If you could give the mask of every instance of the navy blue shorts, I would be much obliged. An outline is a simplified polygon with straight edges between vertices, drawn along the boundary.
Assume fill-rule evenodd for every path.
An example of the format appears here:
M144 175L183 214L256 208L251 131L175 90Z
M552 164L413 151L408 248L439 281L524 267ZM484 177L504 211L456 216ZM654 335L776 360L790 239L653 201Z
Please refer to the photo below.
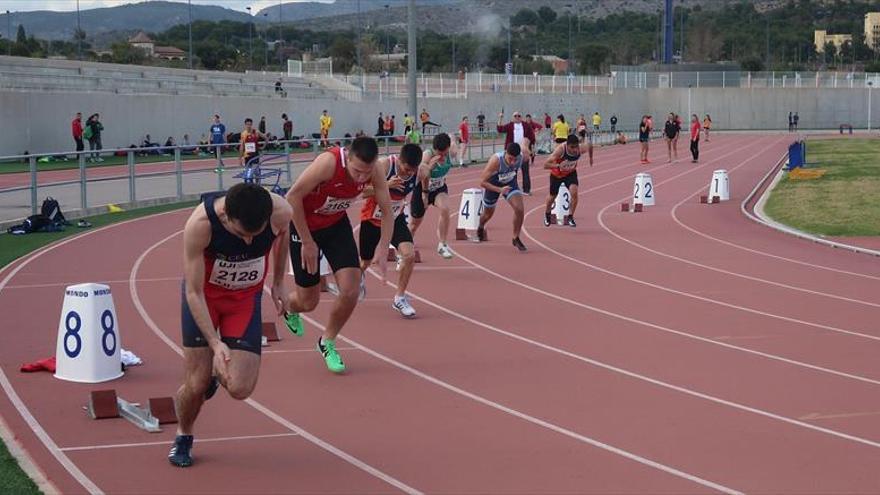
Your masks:
M489 190L485 190L483 200L483 207L487 209L494 208L500 196L499 192ZM509 201L511 197L523 194L518 185L517 181L512 181L512 182L504 185L512 188L504 197L504 199Z

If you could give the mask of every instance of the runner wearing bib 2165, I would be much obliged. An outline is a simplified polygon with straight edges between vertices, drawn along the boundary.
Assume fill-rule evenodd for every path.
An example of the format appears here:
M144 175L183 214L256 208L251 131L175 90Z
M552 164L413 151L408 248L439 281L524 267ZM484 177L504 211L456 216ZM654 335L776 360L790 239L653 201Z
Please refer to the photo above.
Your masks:
M379 240L374 259L378 264L384 280L387 263L387 252L393 229L394 218L384 172L377 166L378 144L371 137L358 137L352 142L350 151L337 147L321 154L304 170L287 194L287 199L293 209L293 223L290 240L290 255L296 285L290 297L290 302L285 319L290 330L300 336L303 332L302 321L299 313L310 312L316 308L320 297L318 252L323 253L334 273L340 292L335 301L318 347L329 370L335 373L343 373L345 367L335 347L335 339L350 316L358 301L358 289L361 273L357 246L346 211L368 185L372 187L374 197L382 214Z
M425 214L428 205L434 205L439 210L438 231L439 243L436 251L445 259L451 259L453 255L447 244L449 225L448 190L446 183L446 177L453 164L450 155L456 153L449 135L445 133L439 133L433 139L432 149L424 152L419 171L418 182L413 192L411 203L411 211L412 217L410 229L414 237Z
M412 235L408 227L403 209L407 197L416 185L418 168L423 153L419 146L411 143L403 145L399 155L379 159L376 167L383 171L389 190L394 218L394 230L390 241L398 253L399 267L399 279L396 293L393 300L392 307L406 318L415 317L416 313L405 294L414 266L415 256ZM359 236L359 244L362 273L368 269L380 239L380 227L383 214L373 194L372 188L366 187L363 194L367 200L361 211L361 222Z
M582 144L575 135L569 135L565 143L558 145L545 162L544 168L550 170L550 193L545 202L544 226L550 226L552 204L556 201L560 186L564 183L570 194L570 204L569 215L564 220L564 224L576 228L574 217L578 202L578 188L577 163L583 153L588 153L589 165L593 167L593 148L589 139Z

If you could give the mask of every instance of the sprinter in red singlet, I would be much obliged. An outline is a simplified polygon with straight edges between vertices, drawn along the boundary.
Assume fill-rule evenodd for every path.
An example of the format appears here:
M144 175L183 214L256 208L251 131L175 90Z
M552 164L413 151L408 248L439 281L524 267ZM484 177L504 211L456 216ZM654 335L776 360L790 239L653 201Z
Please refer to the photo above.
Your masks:
M372 137L359 137L354 139L348 151L339 147L332 148L318 156L300 176L287 194L287 199L293 210L293 223L290 235L290 254L296 287L291 294L285 318L288 328L296 335L303 335L303 325L300 313L313 311L318 304L320 295L318 254L319 250L327 259L339 287L339 293L317 347L330 371L336 373L345 372L345 366L335 347L335 339L350 316L358 301L359 282L363 285L358 250L346 211L368 185L372 186L373 193L381 213L380 237L373 260L379 266L384 280L387 264L387 253L395 221L384 171L375 166L378 156L378 145Z

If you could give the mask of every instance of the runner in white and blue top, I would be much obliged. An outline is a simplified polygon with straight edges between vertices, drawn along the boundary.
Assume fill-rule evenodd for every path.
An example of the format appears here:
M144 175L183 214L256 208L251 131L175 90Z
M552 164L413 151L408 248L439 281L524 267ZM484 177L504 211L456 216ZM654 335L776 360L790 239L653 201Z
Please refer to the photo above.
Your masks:
M481 185L484 189L483 208L477 233L479 241L486 241L485 226L494 214L498 199L502 196L507 200L514 212L512 244L521 251L526 251L526 248L519 238L524 216L522 193L517 183L517 174L523 163L522 149L518 143L510 143L503 152L497 153L491 157L483 171L481 179Z

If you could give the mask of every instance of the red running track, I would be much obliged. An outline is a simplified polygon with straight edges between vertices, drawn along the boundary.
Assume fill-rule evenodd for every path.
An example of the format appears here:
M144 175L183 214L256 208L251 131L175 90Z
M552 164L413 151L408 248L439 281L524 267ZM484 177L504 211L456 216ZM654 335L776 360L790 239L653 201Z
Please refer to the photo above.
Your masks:
M433 254L434 238L429 227L419 233L424 263L417 266L411 288L419 318L404 321L389 307L392 290L370 277L367 300L360 304L339 345L350 371L344 376L329 375L313 347L331 304L327 298L309 320L306 338L287 338L265 350L259 386L249 402L235 402L222 393L205 407L197 424L196 465L188 470L173 469L165 460L174 429L150 435L121 420L93 422L80 410L88 391L106 386L65 383L46 374L18 374L17 364L52 354L64 285L85 281L106 282L113 288L124 345L146 361L110 385L131 401L172 394L180 381L179 331L180 231L188 212L176 212L128 222L69 239L11 265L0 277L0 307L7 316L0 342L2 396L0 414L46 477L63 492L152 493L314 492L689 493L725 492L870 493L880 492L880 372L877 365L880 267L872 257L824 247L781 234L744 218L740 203L786 151L787 135L719 135L703 148L704 162L665 164L665 147L653 145L652 165L638 166L636 145L599 149L595 168L581 167L581 201L577 229L540 224L547 177L535 168L535 196L526 199L525 255L509 244L510 210L503 204L490 226L488 244L453 243L457 257L449 262ZM659 203L642 214L621 214L617 204L630 193L635 172L651 171ZM697 202L715 168L730 170L732 201L710 206ZM454 173L452 192L476 185L477 169ZM433 208L426 225L436 225Z

